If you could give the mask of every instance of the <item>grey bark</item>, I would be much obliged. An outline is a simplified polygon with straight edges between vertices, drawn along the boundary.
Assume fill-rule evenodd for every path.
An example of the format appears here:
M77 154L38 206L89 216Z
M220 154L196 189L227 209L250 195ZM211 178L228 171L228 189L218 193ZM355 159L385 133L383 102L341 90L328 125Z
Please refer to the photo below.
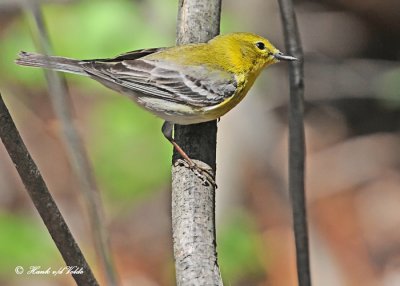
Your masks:
M84 286L97 286L98 284L91 270L57 206L50 193L35 163L31 157L15 125L0 94L0 136L3 143L19 174L26 189L62 256L67 266L73 266L82 267L84 274L72 274L77 284Z
M174 151L172 174L172 222L177 286L202 285L223 285L217 261L215 223L215 186L205 181L193 170L188 168L180 158L179 154ZM199 42L205 42L219 34L221 0L179 0L179 6L177 32L177 45ZM216 153L216 141L217 125L216 121L186 126L175 125L174 136L176 141L190 157L201 167L210 169L215 177L216 165L215 159Z
M293 4L293 0L278 0L280 7L286 49L289 54L300 60L289 63L290 100L289 115L289 192L291 197L295 238L297 267L298 280L299 286L311 286L308 231L306 209L306 203L304 182L305 150L305 141L303 117L304 95L304 88L303 53Z

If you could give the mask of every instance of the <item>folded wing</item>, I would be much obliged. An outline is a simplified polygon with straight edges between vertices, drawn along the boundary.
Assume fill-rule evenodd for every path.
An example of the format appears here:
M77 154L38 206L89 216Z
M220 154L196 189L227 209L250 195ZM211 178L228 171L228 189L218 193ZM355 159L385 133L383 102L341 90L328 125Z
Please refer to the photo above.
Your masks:
M179 65L173 62L166 60L150 60L141 56L146 55L146 50L138 51L140 55L135 54L136 52L125 54L110 60L97 60L81 62L82 69L92 77L107 86L127 93L139 93L145 96L156 98L170 102L174 102L195 107L205 107L215 105L234 95L237 87L237 83L233 74L221 70L213 69L208 66L201 65L195 66ZM151 50L148 54L159 51L160 50Z

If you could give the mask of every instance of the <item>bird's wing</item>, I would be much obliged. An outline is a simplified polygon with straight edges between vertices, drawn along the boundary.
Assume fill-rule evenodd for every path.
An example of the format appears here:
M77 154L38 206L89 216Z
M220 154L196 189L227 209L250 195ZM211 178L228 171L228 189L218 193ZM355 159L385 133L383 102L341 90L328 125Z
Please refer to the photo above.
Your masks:
M143 94L150 97L197 107L205 107L217 104L232 96L237 89L237 83L233 74L220 70L212 69L206 66L186 66L177 64L167 60L154 60L143 58L135 58L135 54L129 53L111 60L101 60L87 61L81 65L89 75L110 87L119 90L131 91Z
M148 49L142 49L128 52L118 55L117 57L106 59L87 60L87 62L96 61L109 62L113 62L127 60L135 60L151 54L159 52L164 50L168 48L150 48Z

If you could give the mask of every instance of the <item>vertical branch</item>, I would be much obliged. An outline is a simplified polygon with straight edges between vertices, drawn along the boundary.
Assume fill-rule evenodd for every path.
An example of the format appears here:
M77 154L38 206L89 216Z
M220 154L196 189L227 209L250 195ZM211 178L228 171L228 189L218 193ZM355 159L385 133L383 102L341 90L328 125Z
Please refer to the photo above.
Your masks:
M93 233L93 239L97 255L108 285L117 285L117 278L112 259L107 233L105 227L104 211L96 182L84 145L77 131L73 122L73 110L72 103L68 95L65 81L52 70L46 70L45 72L51 97L53 107L62 127L65 143L70 160L81 185L81 190L88 210L90 226ZM26 4L26 8L33 21L33 26L36 27L37 40L37 44L42 52L48 55L50 52L50 42L47 33L44 20L39 6L35 4Z
M13 121L0 94L0 137L20 176L26 188L28 193L62 256L67 266L73 266L82 267L83 274L71 274L79 286L99 286L80 249L70 231L64 219L50 193L35 163L31 157Z
M279 0L286 49L290 55L297 57L299 61L289 62L290 95L289 122L289 192L291 197L293 214L293 220L295 236L297 267L299 286L307 286L311 285L311 281L309 261L309 249L308 232L306 212L306 203L304 186L305 146L304 126L303 119L304 91L303 50L302 50L299 32L292 0Z
M215 186L205 183L190 169L179 163L179 155L174 151L172 174L172 221L177 285L181 286L188 285L223 285L217 262L215 223ZM177 31L177 45L199 42L205 42L219 34L221 0L180 0L179 5ZM205 123L185 126L175 125L174 134L177 142L189 156L200 166L210 168L212 173L215 174L216 168L216 139L217 125L215 121Z

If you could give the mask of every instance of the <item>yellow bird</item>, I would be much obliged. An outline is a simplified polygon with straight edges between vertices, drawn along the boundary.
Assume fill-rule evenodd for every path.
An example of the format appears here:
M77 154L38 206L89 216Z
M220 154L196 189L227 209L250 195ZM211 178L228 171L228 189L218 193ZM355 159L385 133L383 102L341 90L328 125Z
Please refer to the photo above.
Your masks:
M150 112L165 120L163 127L163 132L166 137L177 149L186 160L194 167L194 164L175 142L172 136L172 124L194 124L218 119L238 104L246 95L263 68L280 61L294 61L295 57L284 55L265 38L251 33L231 33L218 36L205 43L189 44L175 47L146 49L130 52L108 59L79 60L61 57L47 56L34 53L21 52L15 63L25 66L40 67L87 76L118 92L123 93Z

